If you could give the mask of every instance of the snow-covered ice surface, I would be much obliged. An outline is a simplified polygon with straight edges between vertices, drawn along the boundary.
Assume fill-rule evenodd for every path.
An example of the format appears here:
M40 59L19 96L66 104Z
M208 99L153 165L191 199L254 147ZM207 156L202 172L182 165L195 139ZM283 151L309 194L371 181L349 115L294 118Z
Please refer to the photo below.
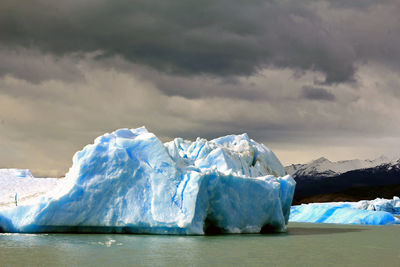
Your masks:
M382 199L378 198L374 200L364 200L357 202L341 202L319 203L304 204L291 207L290 220L292 222L328 223L345 224L358 224L375 225L396 224L400 224L400 220L393 216L400 214L400 200L397 196L392 199Z
M35 204L15 207L0 211L0 229L6 232L56 232L60 231L152 233L163 234L203 234L209 232L236 233L255 233L265 230L284 231L289 218L290 207L295 187L295 183L292 177L285 174L284 168L274 154L262 144L258 144L246 135L230 135L209 141L199 138L193 142L183 140L179 138L164 144L154 135L143 127L136 129L123 129L98 137L93 144L89 145L74 155L73 164L63 181L58 188Z
M351 204L352 207L359 209L361 209L373 211L385 211L391 213L395 215L400 215L400 198L394 195L393 199L389 199L377 198L374 200L363 200L356 202L345 202Z
M32 203L38 199L38 197L42 196L55 188L59 183L62 179L52 178L34 178L29 170L23 169L0 169L0 210L11 206L15 206L15 195L17 194L18 205L20 205Z

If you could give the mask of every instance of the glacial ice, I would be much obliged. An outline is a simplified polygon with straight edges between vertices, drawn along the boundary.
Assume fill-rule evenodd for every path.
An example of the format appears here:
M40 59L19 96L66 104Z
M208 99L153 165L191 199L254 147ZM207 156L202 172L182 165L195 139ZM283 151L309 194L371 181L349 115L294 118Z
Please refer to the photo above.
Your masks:
M367 208L375 201L368 201L364 200L359 202L341 202L319 203L304 204L291 207L290 218L290 222L326 223L343 224L353 224L376 225L396 224L400 224L400 220L395 217L389 212L382 209L372 210ZM380 201L380 203L390 203L390 200L386 201ZM372 202L369 205L368 202ZM394 200L396 200L395 196ZM385 206L383 205L379 207Z
M47 193L56 187L63 179L53 178L34 178L30 171L26 169L0 169L0 209L11 206L15 206L15 196L17 193L17 199L19 204L31 203L36 200L41 196Z
M178 138L164 144L154 135L143 127L136 129L123 129L98 137L93 144L88 145L74 155L72 166L64 179L53 192L40 199L37 203L0 210L0 230L7 232L107 232L169 234L240 233L254 233L266 231L284 231L289 218L290 207L296 184L290 175L286 175L283 167L271 150L249 138L246 134L226 136L209 141L199 138L193 142Z
M395 215L400 215L400 198L394 195L393 199L389 199L377 198L373 200L363 200L358 202L352 203L350 202L353 208L362 209L374 211L385 211Z
M25 169L0 169L0 178L4 179L15 178L33 178L33 176L30 171L31 170Z

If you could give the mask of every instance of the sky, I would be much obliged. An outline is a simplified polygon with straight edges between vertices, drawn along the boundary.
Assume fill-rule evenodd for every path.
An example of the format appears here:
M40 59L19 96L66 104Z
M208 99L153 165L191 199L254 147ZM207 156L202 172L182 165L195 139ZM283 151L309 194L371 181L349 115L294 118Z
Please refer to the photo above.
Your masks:
M178 136L193 140L199 136L209 139L228 134L248 133L250 137L272 149L283 164L303 163L322 156L334 160L375 158L379 156L397 154L400 146L400 15L400 0L290 0L247 0L167 0L163 1L145 0L2 0L0 7L0 167L30 168L36 176L61 176L71 167L73 154L102 134L120 128L136 128L144 125L164 142Z

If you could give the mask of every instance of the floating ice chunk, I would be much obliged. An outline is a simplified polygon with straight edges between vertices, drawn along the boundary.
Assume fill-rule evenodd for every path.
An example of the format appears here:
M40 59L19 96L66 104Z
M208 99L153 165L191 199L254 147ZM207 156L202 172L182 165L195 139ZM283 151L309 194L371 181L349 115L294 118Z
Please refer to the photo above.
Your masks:
M52 232L63 231L102 232L156 233L169 234L203 234L209 232L238 233L253 233L266 230L285 231L289 216L290 208L295 186L293 178L285 173L282 165L273 153L263 145L257 143L246 135L231 135L209 141L198 138L194 143L179 138L164 144L154 135L143 127L136 129L122 129L96 138L94 144L88 145L73 156L73 164L64 181L54 193L36 205L24 206L0 211L0 228L7 232Z
M364 200L357 202L351 204L354 208L370 210L375 211L385 211L393 214L400 215L400 198L394 195L393 199L389 199L377 198L374 200Z
M353 207L354 203L347 202L349 203L331 202L333 203L320 203L304 204L291 207L290 220L292 222L326 223L345 224L355 224L376 225L395 224L400 223L400 220L394 217L391 213L383 211L373 211L365 209L360 209Z

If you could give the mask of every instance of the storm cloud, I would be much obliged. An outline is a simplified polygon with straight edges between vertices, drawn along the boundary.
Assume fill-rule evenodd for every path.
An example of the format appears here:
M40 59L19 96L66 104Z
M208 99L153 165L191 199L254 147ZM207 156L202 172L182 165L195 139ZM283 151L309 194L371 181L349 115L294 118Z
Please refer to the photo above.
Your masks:
M72 155L99 135L124 127L133 128L145 125L165 142L176 136L193 139L198 136L212 138L227 134L247 132L250 136L272 148L285 164L303 162L322 156L337 160L355 157L370 158L392 153L400 143L400 3L394 0L376 1L307 1L255 1L223 0L205 1L73 0L69 1L51 0L0 1L0 167L31 168L36 175L62 175L70 168Z
M327 89L322 88L306 86L305 85L302 89L302 97L312 100L318 100L333 101L336 99L335 98L334 94L331 93L326 90Z
M33 48L59 56L72 53L102 52L98 59L118 55L131 62L146 65L163 72L184 75L193 75L204 74L215 76L249 76L266 67L291 68L301 71L308 70L323 72L324 76L321 82L330 84L354 80L358 64L371 60L375 60L398 66L400 57L400 30L398 16L400 10L398 1L353 1L351 5L344 1L241 1L237 0L231 1L222 0L214 1L185 1L171 0L167 1L141 0L128 1L122 0L82 1L38 0L22 0L20 1L1 1L0 6L0 34L3 46ZM373 19L378 15L379 19Z

